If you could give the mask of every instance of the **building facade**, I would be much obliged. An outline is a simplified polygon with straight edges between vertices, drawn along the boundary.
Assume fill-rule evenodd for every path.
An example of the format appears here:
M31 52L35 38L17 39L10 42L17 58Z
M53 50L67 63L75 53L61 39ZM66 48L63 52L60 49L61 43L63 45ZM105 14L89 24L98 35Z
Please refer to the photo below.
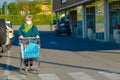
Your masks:
M65 14L65 16L69 15L70 17L69 21L72 33L74 35L78 37L86 38L96 40L108 42L113 42L120 43L120 0L53 0L53 12L57 13L56 14L56 19L58 19L60 15Z

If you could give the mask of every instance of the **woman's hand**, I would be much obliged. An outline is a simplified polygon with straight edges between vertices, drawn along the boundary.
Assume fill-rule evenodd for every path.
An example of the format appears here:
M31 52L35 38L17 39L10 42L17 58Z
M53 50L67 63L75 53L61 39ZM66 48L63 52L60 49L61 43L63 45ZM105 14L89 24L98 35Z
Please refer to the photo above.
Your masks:
M23 36L19 36L19 39L23 39L24 37Z
M37 39L40 38L38 35L36 37Z

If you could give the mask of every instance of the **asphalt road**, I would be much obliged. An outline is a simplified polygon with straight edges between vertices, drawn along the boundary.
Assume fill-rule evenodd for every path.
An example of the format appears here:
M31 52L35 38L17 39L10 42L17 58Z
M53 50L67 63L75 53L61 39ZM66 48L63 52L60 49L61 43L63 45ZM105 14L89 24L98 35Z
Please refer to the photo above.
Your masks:
M18 27L14 28L15 30L15 39L13 43L12 44L12 49L7 52L3 54L1 54L2 56L0 62L0 80L7 80L5 79L14 80L120 80L120 45L101 42L84 39L73 37L75 36L68 36L64 35L58 36L56 37L54 32L52 31L50 31L50 27L49 26L45 27L45 26L40 27L38 26L39 31L40 29L41 43L41 57L40 68L40 72L37 76L37 74L33 72L27 72L24 75L25 71L22 72L24 73L20 73L19 69L20 59L20 48L18 42L18 36L17 31Z

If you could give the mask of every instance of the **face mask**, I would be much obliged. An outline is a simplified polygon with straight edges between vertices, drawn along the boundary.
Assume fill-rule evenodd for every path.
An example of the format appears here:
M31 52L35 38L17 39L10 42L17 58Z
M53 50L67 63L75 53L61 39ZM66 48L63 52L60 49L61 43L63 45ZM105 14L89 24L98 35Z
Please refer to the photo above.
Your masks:
M33 21L26 21L26 22L29 26L32 22Z

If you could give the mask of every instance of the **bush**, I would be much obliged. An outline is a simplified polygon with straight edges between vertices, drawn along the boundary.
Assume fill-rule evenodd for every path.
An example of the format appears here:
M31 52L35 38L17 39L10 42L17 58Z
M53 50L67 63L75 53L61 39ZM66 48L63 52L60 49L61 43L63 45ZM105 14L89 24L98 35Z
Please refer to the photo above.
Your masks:
M51 15L46 15L40 14L42 15L33 15L33 22L37 25L47 25L51 23ZM19 15L5 15L7 16L3 15L0 15L0 18L5 18L3 19L10 20L11 21L13 25L19 25L25 22L25 16ZM56 17L54 16L53 16L54 18Z

